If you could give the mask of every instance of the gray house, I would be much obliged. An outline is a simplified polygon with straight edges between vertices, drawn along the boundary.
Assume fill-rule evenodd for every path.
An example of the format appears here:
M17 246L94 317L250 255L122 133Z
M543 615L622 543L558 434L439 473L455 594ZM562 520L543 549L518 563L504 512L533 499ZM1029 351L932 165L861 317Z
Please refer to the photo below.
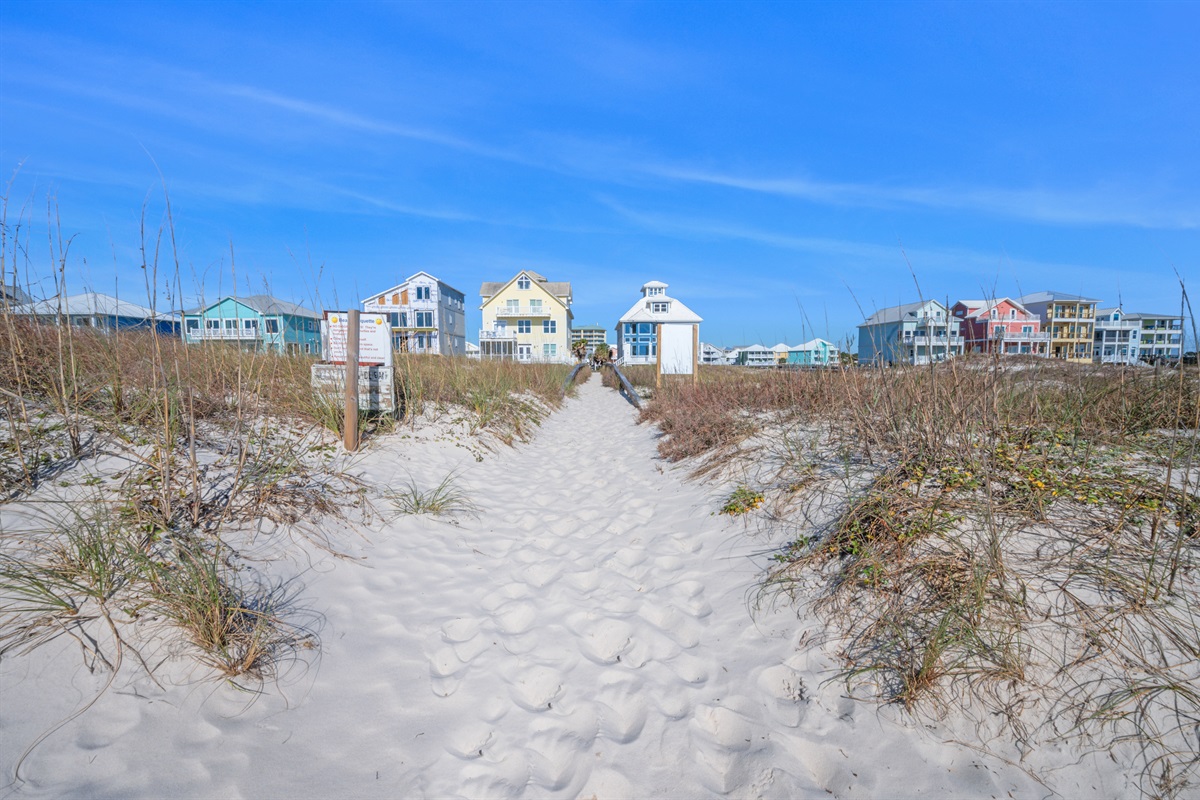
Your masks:
M916 365L940 362L964 352L964 341L960 333L960 322L950 314L946 306L935 299L880 309L858 327L858 359L860 364L892 364L903 363Z

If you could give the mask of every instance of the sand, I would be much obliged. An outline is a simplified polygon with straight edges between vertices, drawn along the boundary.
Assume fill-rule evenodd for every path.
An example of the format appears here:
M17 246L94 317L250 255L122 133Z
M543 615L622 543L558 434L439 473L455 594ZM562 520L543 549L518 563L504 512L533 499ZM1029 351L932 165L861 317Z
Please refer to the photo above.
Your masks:
M127 668L93 707L42 742L3 793L15 797L760 797L1041 797L1052 794L1028 774L1054 768L1053 785L1065 796L1119 796L1130 792L1118 766L1102 757L1080 757L1072 752L1021 754L994 741L995 756L948 741L964 731L845 697L832 656L812 641L819 624L788 607L755 608L756 586L770 546L738 520L714 514L729 487L692 482L655 454L656 428L636 425L636 410L594 378L544 423L532 442L481 457L458 442L388 436L377 441L349 467L367 481L379 509L383 490L413 481L432 487L452 472L475 512L447 518L396 516L368 525L312 520L343 558L303 542L274 543L274 573L291 579L320 628L320 650L299 656L257 694L242 692L176 655L156 669L162 686ZM0 665L0 766L11 781L15 760L38 735L95 696L110 675L81 667L78 646L64 637L32 653L6 657Z

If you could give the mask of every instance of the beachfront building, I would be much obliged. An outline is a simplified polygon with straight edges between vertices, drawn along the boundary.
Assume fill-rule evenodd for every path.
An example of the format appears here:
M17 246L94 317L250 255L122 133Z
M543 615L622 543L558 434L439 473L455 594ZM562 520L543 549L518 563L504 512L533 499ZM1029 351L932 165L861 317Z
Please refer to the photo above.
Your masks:
M759 344L735 348L733 363L739 366L756 367L772 367L778 363L775 349Z
M480 359L480 349L479 345L469 341L465 342L465 353L468 358Z
M400 352L453 356L466 354L465 294L426 272L420 271L400 283L363 301L363 312L386 315L390 321L392 345L393 349Z
M1041 331L1041 318L1015 300L1006 297L992 300L958 300L951 309L953 316L960 320L965 352L1010 354L1049 357L1050 333Z
M840 352L837 346L833 343L820 338L815 338L807 342L788 349L786 364L790 366L810 367L837 366L840 362Z
M601 325L581 325L579 326L574 326L571 331L572 343L582 340L587 343L587 349L586 353L589 357L595 353L597 345L603 344L607 345L607 330Z
M12 307L31 303L32 299L28 293L18 286L0 283L0 307Z
M1095 322L1094 360L1100 363L1108 363L1132 365L1140 363L1177 362L1181 357L1183 345L1183 318L1179 316L1142 313L1125 313L1121 307L1096 310Z
M53 323L61 319L67 320L70 325L106 332L129 329L153 329L163 335L177 335L179 331L179 315L172 313L158 313L149 308L108 295L92 292L85 292L60 298L56 297L41 301L25 303L11 308L13 314Z
M506 282L484 282L481 287L483 317L479 343L481 358L500 358L528 362L571 363L573 359L571 352L572 298L570 282L552 282L532 270L522 270Z
M700 363L706 365L725 365L729 363L727 351L723 349L707 343L700 343L699 360Z
M1049 333L1049 357L1074 362L1092 362L1094 349L1095 311L1098 300L1060 292L1042 291L1023 296L1016 301L1041 320L1041 330Z
M964 342L960 332L960 321L952 316L945 305L935 300L929 300L880 309L858 327L858 363L863 364L924 364L940 362L963 353Z
M320 314L302 306L266 295L255 295L246 297L224 297L216 302L184 313L183 341L188 344L219 342L235 344L244 349L271 350L279 353L321 355Z
M667 374L691 374L691 366L698 357L699 342L698 333L701 318L680 301L665 294L668 284L658 281L650 281L642 286L642 297L620 319L616 330L618 354L625 364L662 364ZM680 373L675 370L686 370Z

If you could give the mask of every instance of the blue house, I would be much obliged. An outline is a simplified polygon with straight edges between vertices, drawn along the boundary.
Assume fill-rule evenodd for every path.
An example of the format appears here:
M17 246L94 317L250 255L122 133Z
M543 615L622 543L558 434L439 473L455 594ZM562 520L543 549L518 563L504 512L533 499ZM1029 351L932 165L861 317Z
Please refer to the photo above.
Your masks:
M786 361L787 365L804 366L837 366L840 362L840 352L836 344L820 338L814 338L808 342L788 349Z
M234 343L246 349L271 349L279 353L321 355L321 314L296 304L265 295L245 297L226 297L210 305L192 310L184 313L183 339L185 343L220 342Z
M84 292L79 294L27 303L12 307L12 313L52 323L64 318L72 326L106 332L130 329L155 329L159 334L174 335L179 332L179 319L178 314L156 312L152 309L110 296L93 292Z

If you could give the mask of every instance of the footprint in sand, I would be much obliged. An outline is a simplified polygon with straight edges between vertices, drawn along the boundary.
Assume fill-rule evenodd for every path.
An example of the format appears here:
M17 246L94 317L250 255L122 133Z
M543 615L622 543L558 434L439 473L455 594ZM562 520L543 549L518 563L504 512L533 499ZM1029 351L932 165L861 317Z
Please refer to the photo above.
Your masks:
M607 665L617 663L623 654L629 651L632 645L632 629L630 625L621 621L607 618L592 622L586 622L577 628L582 634L579 643L580 650L586 658L600 665Z
M494 613L494 617L497 627L506 634L513 635L518 635L529 631L537 617L537 610L533 603L525 601L512 601L498 608Z
M747 783L747 755L754 750L760 750L767 745L755 732L755 727L744 717L729 709L716 706L702 705L697 707L689 726L689 738L701 780L709 790L723 794Z
M759 675L757 683L764 696L764 704L776 720L787 727L794 728L799 726L806 708L807 689L801 673L784 663L764 670Z
M568 732L550 729L534 733L524 748L529 760L531 782L540 788L551 791L560 791L566 788L574 778L583 748L587 746Z
M623 675L605 675L601 680L601 687L596 697L599 715L599 734L618 743L628 743L634 741L640 734L646 722L648 709L639 694L643 683L638 679Z
M523 664L518 667L515 675L510 681L510 695L516 704L528 711L541 712L551 709L554 701L559 699L563 693L563 675L558 670L540 665Z
M471 760L482 757L487 749L494 741L495 735L491 726L483 723L473 723L459 729L449 736L445 746L447 751L459 758L466 760Z

